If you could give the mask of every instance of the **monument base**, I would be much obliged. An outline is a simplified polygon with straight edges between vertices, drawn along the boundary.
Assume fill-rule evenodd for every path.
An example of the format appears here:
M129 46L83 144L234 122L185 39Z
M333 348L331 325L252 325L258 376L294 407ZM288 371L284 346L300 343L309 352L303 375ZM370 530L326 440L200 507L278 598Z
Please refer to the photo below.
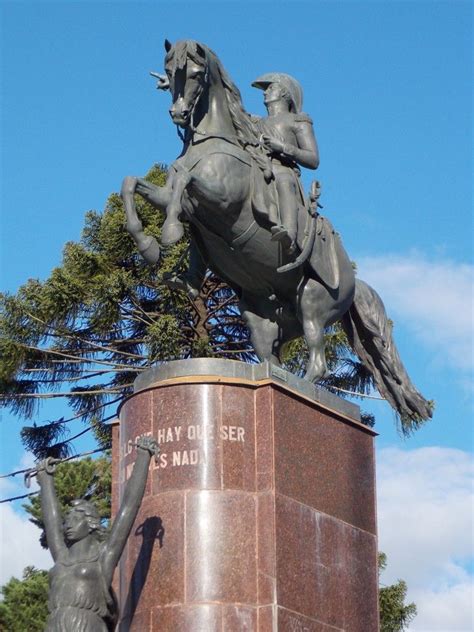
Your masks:
M119 629L140 632L255 632L295 631L316 632L378 632L378 588L373 431L360 423L358 407L268 364L252 365L226 360L199 359L171 362L143 373L136 381L136 392L121 406L120 421L113 429L113 511L116 507L136 456L132 445L140 434L151 433L160 443L161 455L152 466L143 503L120 563L118 583L121 621Z

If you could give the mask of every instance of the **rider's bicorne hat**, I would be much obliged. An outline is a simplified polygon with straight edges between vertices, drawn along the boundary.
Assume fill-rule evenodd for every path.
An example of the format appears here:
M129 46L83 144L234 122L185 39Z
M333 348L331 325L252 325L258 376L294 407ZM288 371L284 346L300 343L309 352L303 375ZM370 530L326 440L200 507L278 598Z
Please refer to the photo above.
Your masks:
M289 75L282 73L267 73L256 79L251 85L254 87L265 90L271 83L280 83L289 93L291 101L291 110L295 113L300 113L302 107L303 95L301 86L298 81Z

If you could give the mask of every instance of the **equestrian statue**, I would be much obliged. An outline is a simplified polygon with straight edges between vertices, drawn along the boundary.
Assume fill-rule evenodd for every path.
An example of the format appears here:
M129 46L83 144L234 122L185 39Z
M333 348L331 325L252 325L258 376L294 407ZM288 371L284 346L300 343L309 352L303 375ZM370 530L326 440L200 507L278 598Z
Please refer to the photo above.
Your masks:
M432 407L413 386L399 357L382 301L373 289L355 276L352 264L330 222L318 212L319 183L313 182L310 195L306 197L300 180L300 167L315 169L319 166L319 154L311 118L302 111L302 92L300 84L292 77L283 73L269 73L258 78L252 85L263 90L268 116L263 118L252 116L244 110L240 93L214 52L204 45L191 40L178 41L174 45L165 40L165 75L152 73L158 80L158 88L170 91L172 99L170 114L183 140L183 151L169 169L166 185L160 188L139 177L125 177L121 192L126 214L128 230L145 260L152 265L159 262L160 246L154 237L146 235L135 208L134 194L138 194L166 215L162 230L161 246L170 246L184 235L182 220L189 224L191 237L189 270L181 277L176 276L168 281L195 297L209 268L233 288L239 298L241 313L250 331L251 341L260 360L279 364L282 347L292 339L305 335L309 354L305 379L314 382L327 377L324 338L324 329L340 320L353 350L373 376L377 389L399 414L402 424L418 423L431 417Z

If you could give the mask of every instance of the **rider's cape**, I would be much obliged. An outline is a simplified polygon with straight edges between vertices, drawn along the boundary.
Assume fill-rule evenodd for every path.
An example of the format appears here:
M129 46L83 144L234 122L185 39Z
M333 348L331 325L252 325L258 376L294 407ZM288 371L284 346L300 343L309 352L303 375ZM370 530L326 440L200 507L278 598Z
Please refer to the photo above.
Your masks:
M337 252L339 238L330 221L319 214L315 217L311 217L308 200L306 201L300 179L295 172L295 180L298 185L299 194L298 207L298 223L297 244L301 252L309 235L311 222L316 222L314 243L306 263L317 277L330 289L335 290L339 287L340 273ZM252 160L252 206L255 217L274 225L279 223L279 217L276 188L274 182L264 183L261 171Z
M320 215L310 220L316 222L316 233L312 250L307 262L314 274L329 288L333 290L337 290L339 286L340 273L337 252L339 237L328 219ZM304 249L305 231L300 229L303 219L303 215L300 211L299 216L299 221L297 242L300 249ZM305 208L304 213L308 214Z
M297 245L302 252L309 233L311 222L316 222L314 242L311 251L305 263L320 280L331 290L336 290L339 286L340 273L337 252L339 238L329 220L320 215L312 217L309 204L305 197L298 170L294 175L298 190L298 220ZM269 183L265 181L261 169L248 153L230 143L224 142L222 148L214 149L212 153L226 153L246 163L251 169L251 200L254 216L259 224L271 226L279 224L278 197L274 180ZM192 169L204 156L200 156L193 165L187 165L187 169Z

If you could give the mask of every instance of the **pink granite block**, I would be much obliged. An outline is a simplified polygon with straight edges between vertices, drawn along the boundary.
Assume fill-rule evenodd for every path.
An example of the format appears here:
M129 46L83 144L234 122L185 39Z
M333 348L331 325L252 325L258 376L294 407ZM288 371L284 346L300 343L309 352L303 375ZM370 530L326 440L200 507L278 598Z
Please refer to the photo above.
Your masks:
M247 604L256 604L257 594L256 563L256 504L254 496L245 492L209 492L188 492L186 500L186 590L187 600L191 602L212 601Z

